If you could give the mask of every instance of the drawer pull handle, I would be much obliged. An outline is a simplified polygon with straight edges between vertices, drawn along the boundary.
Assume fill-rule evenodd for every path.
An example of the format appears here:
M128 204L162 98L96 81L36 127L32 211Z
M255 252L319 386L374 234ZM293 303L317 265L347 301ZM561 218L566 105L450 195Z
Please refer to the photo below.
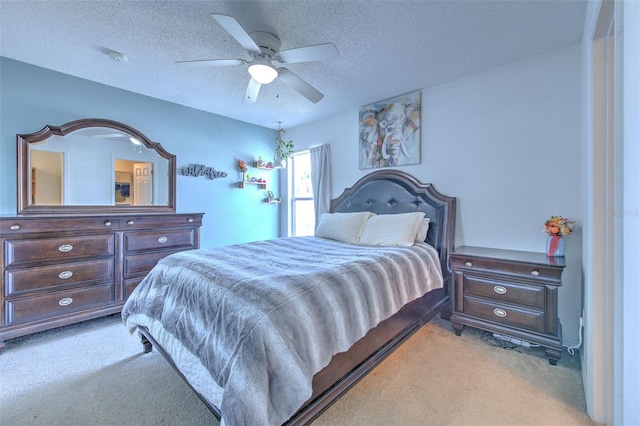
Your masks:
M167 242L168 240L168 238L164 236L162 236L157 239L158 243L163 244Z
M68 271L63 271L57 276L62 279L66 279L70 278L74 275L72 271L70 271L66 270Z
M64 244L60 246L59 246L58 250L61 252L70 252L72 249L73 251L73 246L69 244Z
M73 303L73 299L69 297L66 297L59 300L58 304L61 306L67 306Z
M10 230L19 230L21 228L20 225L12 225L11 227L10 225Z
M493 290L494 290L495 293L500 294L504 294L508 291L507 290L505 287L501 286L494 286Z
M506 317L507 315L506 311L502 309L498 308L497 308L493 311L496 316L501 317Z
M195 220L193 218L189 218L188 217L187 222L191 223Z
M472 265L474 264L470 261L468 261L464 264L468 267L474 266Z
M104 224L104 226L108 227L112 226L112 222L108 221L105 221Z
M534 276L539 276L540 274L540 273L537 269L533 269L531 272L531 275Z
M127 220L127 225L133 225L135 222L133 220L129 220L128 222Z

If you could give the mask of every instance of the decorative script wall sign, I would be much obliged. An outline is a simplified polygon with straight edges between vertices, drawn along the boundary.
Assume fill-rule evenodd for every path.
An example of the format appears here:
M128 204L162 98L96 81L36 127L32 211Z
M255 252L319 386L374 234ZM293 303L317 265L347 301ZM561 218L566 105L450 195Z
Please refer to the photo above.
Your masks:
M225 172L215 170L213 167L207 167L203 165L194 164L189 167L182 168L182 174L185 176L192 176L196 177L201 176L205 176L210 179L223 178L227 177L227 173Z

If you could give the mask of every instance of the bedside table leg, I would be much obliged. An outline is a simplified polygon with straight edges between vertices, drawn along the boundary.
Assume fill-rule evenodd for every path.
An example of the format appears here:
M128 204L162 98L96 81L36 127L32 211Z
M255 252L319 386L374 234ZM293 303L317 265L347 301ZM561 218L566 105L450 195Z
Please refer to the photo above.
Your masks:
M444 320L450 320L450 318L452 314L452 307L449 305L443 309L440 313L440 317Z
M545 353L547 356L551 365L556 365L558 360L561 358L562 350L553 349L551 348L545 348Z
M452 321L452 326L454 329L454 331L457 336L461 336L462 332L463 328L464 330L464 326L465 325L453 322Z

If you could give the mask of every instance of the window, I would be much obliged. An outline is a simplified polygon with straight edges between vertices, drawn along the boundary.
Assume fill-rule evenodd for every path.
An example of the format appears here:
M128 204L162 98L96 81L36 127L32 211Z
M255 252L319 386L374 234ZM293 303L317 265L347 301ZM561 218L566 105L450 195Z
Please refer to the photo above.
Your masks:
M314 203L311 179L311 164L309 151L296 152L291 160L292 187L291 190L291 228L293 236L307 236L314 235L315 227L315 222Z

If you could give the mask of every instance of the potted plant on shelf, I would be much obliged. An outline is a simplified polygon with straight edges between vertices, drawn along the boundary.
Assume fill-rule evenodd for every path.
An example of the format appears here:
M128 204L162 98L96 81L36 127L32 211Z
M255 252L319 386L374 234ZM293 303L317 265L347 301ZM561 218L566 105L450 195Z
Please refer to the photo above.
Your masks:
M265 192L266 198L265 197L265 202L270 203L278 203L282 200L281 199L280 197L275 197L273 191L269 190Z

